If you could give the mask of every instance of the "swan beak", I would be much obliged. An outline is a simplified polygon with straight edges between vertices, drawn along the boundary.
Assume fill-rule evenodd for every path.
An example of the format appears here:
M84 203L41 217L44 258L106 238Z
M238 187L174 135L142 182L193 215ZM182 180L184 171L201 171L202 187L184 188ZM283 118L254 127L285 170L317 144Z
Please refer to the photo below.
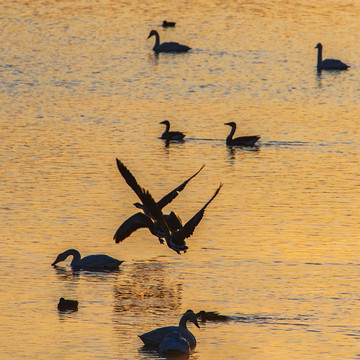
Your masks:
M193 323L196 325L199 329L200 327L198 323L196 319L196 322Z

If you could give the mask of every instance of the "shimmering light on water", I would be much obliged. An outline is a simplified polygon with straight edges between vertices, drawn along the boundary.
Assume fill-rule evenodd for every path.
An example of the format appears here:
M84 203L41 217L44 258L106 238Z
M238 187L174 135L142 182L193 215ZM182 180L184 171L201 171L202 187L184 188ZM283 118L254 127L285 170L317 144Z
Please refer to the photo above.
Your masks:
M360 357L359 270L359 89L359 4L341 1L203 2L76 1L7 1L0 5L2 42L0 69L1 156L0 179L1 198L0 217L2 248L0 335L1 359L157 359L158 353L145 351L137 335L157 327L175 324L186 309L216 311L233 317L229 323L203 323L200 329L190 326L199 343L189 359L355 359ZM180 256L160 243L146 230L139 230L119 246L111 239L118 226L136 210L131 203L138 200L116 170L115 157L119 157L157 200L205 164L205 168L170 206L186 222L211 196L221 181L225 185L188 242L189 252ZM55 270L50 265L58 254L68 248L77 248L83 256L102 252L125 261L116 273L71 272L68 261ZM229 130L224 122L237 121L239 135L261 134L258 149L228 149L224 142ZM151 29L158 29L162 41L176 41L193 47L188 54L161 54L156 58L152 52L153 39L145 40ZM316 45L321 40L325 57L339 58L351 66L347 72L316 72ZM172 128L186 132L186 142L166 147L160 139L162 119L170 119ZM56 305L61 296L79 300L79 312L59 314ZM175 29L161 29L163 19L177 21Z

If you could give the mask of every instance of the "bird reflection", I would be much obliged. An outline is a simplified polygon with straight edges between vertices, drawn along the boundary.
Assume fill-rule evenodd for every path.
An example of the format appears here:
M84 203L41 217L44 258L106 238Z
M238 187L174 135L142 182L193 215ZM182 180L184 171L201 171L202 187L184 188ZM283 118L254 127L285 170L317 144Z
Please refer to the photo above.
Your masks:
M181 303L183 285L177 281L176 283L169 280L168 269L163 263L152 261L148 262L135 262L129 269L130 276L125 279L123 277L121 284L114 285L114 313L123 313L129 311L133 314L143 317L145 313L151 313L158 312L163 314L164 310L178 314Z

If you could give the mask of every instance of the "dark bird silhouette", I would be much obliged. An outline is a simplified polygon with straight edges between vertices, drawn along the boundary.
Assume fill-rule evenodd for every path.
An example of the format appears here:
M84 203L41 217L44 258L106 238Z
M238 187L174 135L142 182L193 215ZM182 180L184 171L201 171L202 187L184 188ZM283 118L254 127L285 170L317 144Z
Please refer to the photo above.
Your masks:
M232 319L228 316L219 314L219 313L215 311L211 311L207 312L208 311L201 310L200 312L196 313L197 318L202 322L210 321L217 322L225 322L230 320Z
M115 270L119 268L119 265L124 262L103 254L91 255L81 258L80 252L74 249L71 249L59 254L56 259L52 264L53 267L58 263L65 260L69 256L74 256L71 263L71 267L75 269L82 270L96 271L101 270Z
M188 321L193 322L200 329L199 323L198 325L196 314L191 310L187 310L182 316L179 323L179 326L172 326L162 327L143 334L139 336L140 338L146 346L158 348L166 336L175 331L180 333L181 337L187 340L191 348L194 348L196 345L196 340L194 336L187 328L186 324Z
M160 38L159 33L155 30L151 30L151 31L147 39L148 39L153 36L156 38L154 48L153 46L153 51L156 53L164 52L169 53L173 53L186 52L191 49L189 46L183 45L176 42L165 42L160 44Z
M190 350L190 346L188 341L183 337L179 331L173 331L168 333L161 342L159 346L159 351L160 355L169 358L173 358L173 357L177 358L183 354L189 355Z
M78 302L77 300L73 300L65 299L62 297L59 301L58 306L57 306L59 311L78 311Z
M167 27L175 27L176 23L177 22L169 22L165 20L164 20L162 24L162 27L166 28Z
M318 50L317 61L317 69L321 71L322 70L346 70L350 66L337 59L328 59L322 60L322 53L323 47L321 43L318 43L315 48L319 49Z
M230 133L226 139L226 145L231 146L246 146L250 147L255 145L254 144L260 139L260 135L248 136L243 136L235 138L233 138L236 128L236 123L234 122L229 122L224 124L227 125L231 126L231 130Z
M116 243L118 243L124 240L128 237L135 231L141 228L148 228L151 233L159 238L160 242L163 243L164 234L161 230L159 225L151 214L149 209L141 203L137 202L133 205L141 210L145 213L136 213L129 218L119 227L114 236ZM194 178L204 167L204 164L199 170L180 185L162 198L156 203L160 211L161 210L172 201L173 201L186 186L190 180ZM175 231L182 228L183 224L179 216L176 213L172 212L168 215L164 215L165 220L171 231ZM130 187L137 190L140 187L133 176L125 171L117 159L117 163L119 170L125 174L124 178Z
M170 127L170 123L167 119L159 123L162 124L166 125L166 128L164 132L162 133L161 138L162 139L169 141L169 140L182 141L186 135L181 132L177 131L169 131Z
M139 213L134 215L135 219L130 220L131 218L125 221L115 233L114 238L117 243L123 240L131 234L131 233L139 228L146 227L150 230L150 232L160 239L164 237L168 247L179 253L188 249L184 240L192 235L196 227L200 222L204 214L206 208L217 195L223 185L221 184L210 199L186 224L179 229L175 231L170 228L166 220L166 218L151 195L148 191L140 187L135 178L122 162L116 158L118 168L121 174L127 183L137 195L141 201L145 214Z

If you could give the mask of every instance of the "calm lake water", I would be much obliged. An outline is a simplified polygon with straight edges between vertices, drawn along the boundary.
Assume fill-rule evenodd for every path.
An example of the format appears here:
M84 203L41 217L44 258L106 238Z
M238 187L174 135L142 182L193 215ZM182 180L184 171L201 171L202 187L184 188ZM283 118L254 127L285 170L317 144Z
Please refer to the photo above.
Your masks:
M233 317L228 323L205 323L198 329L190 323L189 327L199 342L190 360L235 359L360 359L360 262L359 258L360 144L359 120L360 98L360 3L340 0L258 1L164 1L74 0L22 1L0 3L1 48L0 75L0 192L1 269L0 326L1 359L159 359L158 353L146 351L137 335L161 326L175 325L186 309L214 311ZM208 201L220 182L225 183L217 198L210 204L201 222L188 242L189 251L181 256L159 242L146 230L139 230L118 246L112 239L114 232L136 210L131 203L138 200L116 169L115 157L121 159L157 200L206 164L204 169L169 207L187 221ZM58 253L74 247L84 255L104 253L125 261L116 273L71 272L69 259L56 269L50 267ZM223 123L237 121L237 135L262 135L257 149L226 148L225 139L231 129ZM151 29L159 30L161 41L176 41L193 47L187 54L152 54L154 38L146 40ZM324 44L324 57L339 58L351 66L348 71L316 73L316 43ZM169 118L172 128L186 133L185 143L166 146L159 138L164 128L159 122ZM59 297L79 300L79 312L62 314L56 310ZM177 22L175 29L163 29L160 25L164 19Z

